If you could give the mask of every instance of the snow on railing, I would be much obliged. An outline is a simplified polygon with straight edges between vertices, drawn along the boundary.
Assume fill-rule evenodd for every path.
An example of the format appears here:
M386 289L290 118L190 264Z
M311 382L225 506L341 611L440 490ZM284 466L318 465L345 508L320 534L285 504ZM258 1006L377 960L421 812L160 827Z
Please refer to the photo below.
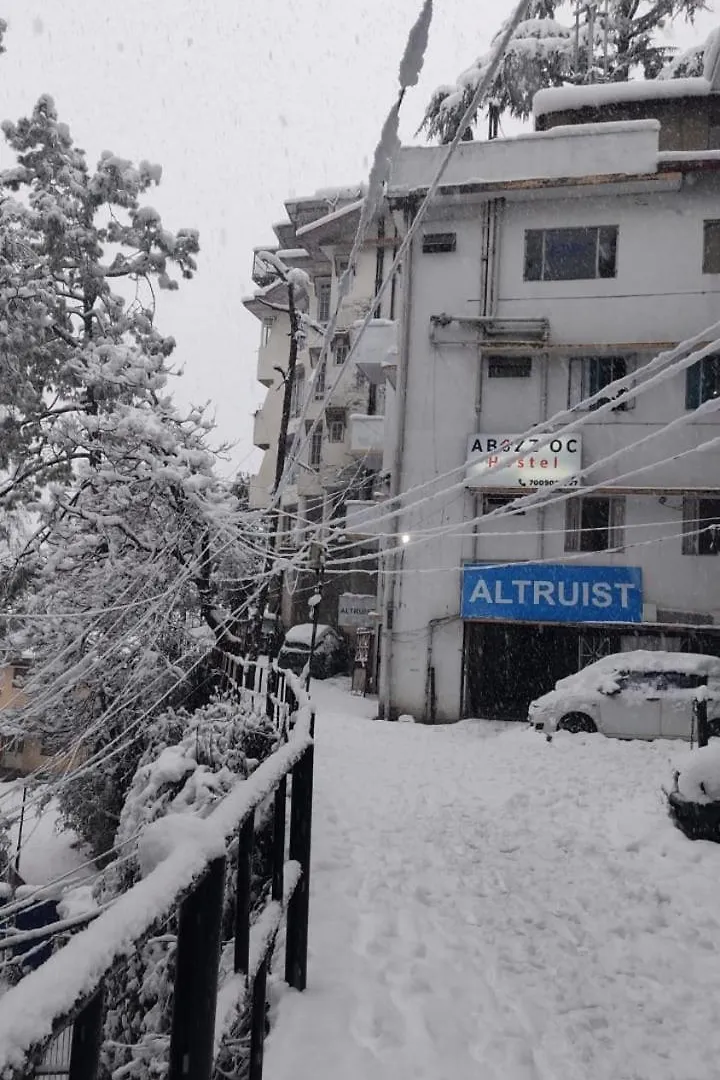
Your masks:
M285 685L292 690L294 725L284 733L287 740L246 779L239 780L205 820L183 816L180 829L169 829L170 815L147 828L143 855L150 872L62 948L3 996L0 1011L0 1077L25 1076L54 1036L74 1023L69 1078L88 1076L88 1053L96 1063L101 1048L103 980L134 952L158 921L180 907L169 1077L189 1076L209 1080L218 1040L234 1018L226 995L239 984L252 989L251 1078L261 1077L267 964L283 913L287 911L285 976L289 984L302 991L306 983L314 713L300 681L289 673ZM255 811L274 793L272 899L255 924L251 940L250 893ZM224 982L216 1025L221 922L228 844L239 835L233 976ZM288 773L292 776L288 865L284 862Z

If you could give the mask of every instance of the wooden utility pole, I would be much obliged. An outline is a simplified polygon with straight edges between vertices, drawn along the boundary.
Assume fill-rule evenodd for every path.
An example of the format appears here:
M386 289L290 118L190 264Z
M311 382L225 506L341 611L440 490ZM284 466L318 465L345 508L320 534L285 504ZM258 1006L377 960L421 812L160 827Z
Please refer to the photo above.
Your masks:
M296 373L300 319L295 296L295 285L285 277L288 291L288 312L290 328L290 339L287 371L284 378L284 388L283 405L277 447L275 475L271 499L274 500L282 479L285 466L287 435L290 417L293 387ZM257 611L251 631L250 646L251 657L257 657L261 649L262 627L265 608L269 598L272 585L281 586L282 577L270 577L277 548L281 515L281 507L277 504L272 507L269 525L269 532L262 574L262 586L257 602Z

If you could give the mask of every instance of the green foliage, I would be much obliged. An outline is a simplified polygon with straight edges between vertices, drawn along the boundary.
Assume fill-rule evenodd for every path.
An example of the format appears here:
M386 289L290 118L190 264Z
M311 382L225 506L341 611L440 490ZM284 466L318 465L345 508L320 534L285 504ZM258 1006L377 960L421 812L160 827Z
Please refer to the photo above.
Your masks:
M672 57L673 49L656 41L656 33L678 17L692 21L696 13L706 7L702 0L609 0L608 22L594 4L582 8L578 27L573 20L574 7L565 0L535 0L529 6L525 19L517 28L496 76L482 98L472 123L476 125L480 111L492 105L500 112L526 119L531 115L534 94L542 88L593 81L626 81L633 70L640 70L645 78L655 78ZM456 84L439 87L429 102L422 125L428 137L447 143L454 137L461 119L471 102L476 89L486 75L493 52L492 48L460 75ZM494 46L503 30L492 39ZM557 19L565 15L565 24Z

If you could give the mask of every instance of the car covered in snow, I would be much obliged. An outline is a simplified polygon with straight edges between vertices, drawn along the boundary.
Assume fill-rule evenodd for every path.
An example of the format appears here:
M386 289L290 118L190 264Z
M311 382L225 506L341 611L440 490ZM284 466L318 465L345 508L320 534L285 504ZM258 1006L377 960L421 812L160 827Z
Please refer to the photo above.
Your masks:
M310 667L311 678L322 679L345 671L347 666L347 647L344 639L340 633L329 625L319 624L317 628L315 646ZM277 658L278 666L300 674L310 658L313 626L311 622L293 626L286 634Z
M720 659L708 655L673 652L640 650L612 654L596 661L575 674L559 680L553 690L532 702L529 707L528 719L535 728L549 734L559 730L574 732L598 732L611 737L639 739L667 738L689 740L695 728L694 705L699 693L707 700L710 735L720 735Z

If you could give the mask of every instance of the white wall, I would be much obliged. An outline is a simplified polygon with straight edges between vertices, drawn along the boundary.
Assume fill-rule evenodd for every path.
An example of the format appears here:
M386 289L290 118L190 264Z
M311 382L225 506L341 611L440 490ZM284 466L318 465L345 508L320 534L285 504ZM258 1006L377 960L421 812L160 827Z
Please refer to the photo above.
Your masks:
M720 185L711 174L674 192L602 196L590 189L581 198L533 197L507 202L501 233L497 315L504 317L544 317L550 319L550 349L534 361L531 379L480 380L479 348L471 343L437 345L430 341L429 321L431 314L479 315L481 236L481 207L449 202L426 228L457 231L456 253L414 256L404 459L400 485L404 490L432 482L424 493L443 491L442 496L403 513L399 531L409 533L394 616L391 705L402 712L424 715L429 623L459 612L461 565L476 558L560 558L564 553L564 507L548 509L544 516L546 532L543 538L499 537L500 525L487 526L477 540L463 524L473 516L474 499L460 487L469 434L518 432L568 406L568 358L576 345L676 342L707 327L720 315L720 275L702 275L702 220L718 217ZM628 495L626 552L616 555L588 555L583 561L639 565L644 569L646 602L677 611L720 613L720 575L715 558L681 555L681 499L675 493L661 506L656 495ZM619 224L618 271L616 279L572 282L523 282L524 229L591 224ZM583 430L583 465L655 431L677 416L685 416L685 379L679 374L640 398L635 409L588 421ZM436 631L432 658L436 673L439 719L460 716L462 623L445 623ZM631 486L720 488L720 454L714 452L685 458L637 476ZM699 443L718 429L714 422L691 420L674 436L667 435L643 451L633 451L592 477L595 482ZM504 528L530 529L533 515L504 520ZM554 145L559 158L576 143L557 139ZM424 543L420 538L433 528L443 535ZM639 546L663 535L671 538Z

